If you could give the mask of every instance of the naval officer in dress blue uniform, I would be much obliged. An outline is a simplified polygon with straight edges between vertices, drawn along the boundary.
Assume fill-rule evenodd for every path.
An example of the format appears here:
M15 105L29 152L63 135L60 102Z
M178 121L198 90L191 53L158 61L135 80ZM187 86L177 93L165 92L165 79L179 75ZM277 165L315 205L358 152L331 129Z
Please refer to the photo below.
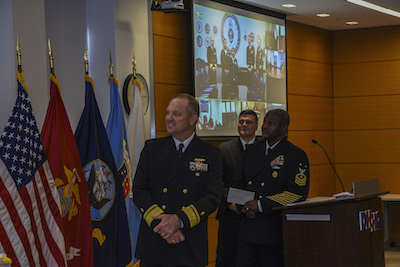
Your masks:
M207 48L207 57L208 69L209 85L212 86L210 85L216 86L217 82L216 79L217 73L216 75L217 69L217 56L216 49L214 46L214 38L212 35L210 38L210 44Z
M239 230L238 260L237 266L246 267L262 266L275 267L283 267L283 245L281 212L272 208L300 201L304 201L307 197L309 189L309 164L307 156L304 151L287 140L287 135L289 123L289 116L286 110L272 109L265 115L262 127L262 135L265 140L248 147L244 153L240 164L239 175L235 177L234 185L238 187L255 193L255 199L247 202L239 211L243 212Z
M134 202L141 212L143 216L140 226L135 257L141 260L141 267L178 266L199 267L208 265L208 244L207 221L209 215L216 210L220 201L222 188L222 171L221 152L218 148L198 138L194 131L199 115L199 104L190 94L178 94L169 102L165 119L167 130L170 136L146 141L138 165L134 180L133 193Z

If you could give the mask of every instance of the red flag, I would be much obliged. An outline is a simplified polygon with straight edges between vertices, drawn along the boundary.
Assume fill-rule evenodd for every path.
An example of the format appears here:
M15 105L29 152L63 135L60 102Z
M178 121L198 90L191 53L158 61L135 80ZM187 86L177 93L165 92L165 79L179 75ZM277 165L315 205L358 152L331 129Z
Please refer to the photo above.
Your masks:
M65 266L65 251L60 212L60 205L57 191L43 147L42 141L39 133L24 80L24 73L17 73L18 81L18 96L11 115L0 138L0 250L12 259L12 266Z
M60 93L60 87L57 79L55 75L50 74L50 93L51 97L42 131L43 144L54 179L57 186L61 204L61 211L67 260L68 266L93 266L93 251L92 228L89 204L88 187L83 172L78 150L66 111Z

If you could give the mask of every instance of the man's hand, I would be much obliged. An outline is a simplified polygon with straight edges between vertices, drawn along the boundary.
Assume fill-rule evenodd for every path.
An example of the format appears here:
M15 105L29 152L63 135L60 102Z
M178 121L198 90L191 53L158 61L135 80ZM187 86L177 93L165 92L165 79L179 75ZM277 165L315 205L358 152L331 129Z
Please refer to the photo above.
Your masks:
M180 229L179 229L168 239L165 240L169 243L167 244L177 244L184 241L185 239L185 237Z
M228 208L238 214L239 214L239 212L235 204L236 203L233 203L229 205Z
M172 241L171 237L178 231L181 225L181 222L179 218L176 214L160 214L162 215L153 216L153 219L160 220L161 220L159 224L155 227L154 227L153 231L161 235L161 237L167 240L168 242L169 238ZM182 236L184 235L181 232Z
M246 202L242 209L242 212L245 213L247 218L255 218L257 213L259 213L258 204L258 200L252 200L247 202Z

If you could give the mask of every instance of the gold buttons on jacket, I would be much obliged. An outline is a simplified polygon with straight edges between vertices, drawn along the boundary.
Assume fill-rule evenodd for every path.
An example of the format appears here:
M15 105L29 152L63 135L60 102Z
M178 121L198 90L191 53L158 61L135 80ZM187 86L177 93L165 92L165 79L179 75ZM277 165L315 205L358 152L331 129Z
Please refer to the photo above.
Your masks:
M262 199L262 195L259 195L259 199Z
M197 171L195 174L196 177L199 177L200 175L199 171L198 173Z
M206 213L203 211L199 214L202 216Z
M143 214L144 210L143 207L142 209L141 207L140 210Z
M183 193L185 194L189 191L187 189L183 189Z
M163 193L167 193L168 189L167 188L163 188Z
M252 181L248 181L248 185L252 185Z
M262 187L266 185L265 184L264 182L261 182L261 185Z
M164 211L166 209L166 205L162 205L163 206L161 207Z

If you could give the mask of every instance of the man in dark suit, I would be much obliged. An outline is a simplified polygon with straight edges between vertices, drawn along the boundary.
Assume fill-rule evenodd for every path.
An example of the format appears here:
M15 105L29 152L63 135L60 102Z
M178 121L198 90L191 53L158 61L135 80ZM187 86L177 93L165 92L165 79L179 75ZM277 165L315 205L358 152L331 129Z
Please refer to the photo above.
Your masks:
M262 48L261 43L261 38L257 37L257 48L256 52L255 65L254 78L251 90L249 90L250 94L249 96L248 94L248 100L252 100L261 101L266 98L265 97L265 90L264 69L264 48Z
M263 70L264 49L261 46L261 39L259 38L257 38L257 44L256 61L256 69L258 76L258 77L262 76Z
M143 216L140 226L135 257L141 260L141 267L177 266L198 267L208 265L208 242L207 223L208 215L215 211L220 201L222 180L222 165L220 149L198 138L194 132L199 113L199 104L190 94L177 94L169 103L165 119L167 130L170 136L146 141L138 165L134 180L133 195L134 202L141 212Z
M240 225L240 216L236 208L234 203L228 203L226 199L228 188L232 185L234 177L237 173L241 157L243 152L247 146L261 140L261 138L255 136L258 128L258 115L252 110L244 110L239 114L238 129L239 137L223 143L220 146L223 162L223 197L220 204L217 215L217 218L219 222L216 267L236 267L239 223Z
M283 267L283 245L281 212L273 210L273 208L295 202L303 201L307 198L309 187L309 163L305 152L287 140L289 117L288 112L280 109L273 109L266 114L262 128L262 134L266 140L248 147L244 153L240 166L239 174L235 178L234 185L243 189L255 192L255 199L247 202L239 209L243 214L239 231L238 266L260 266Z
M217 62L217 58L216 49L214 46L214 38L212 35L210 38L210 44L207 48L207 56L208 70L209 84L215 86L216 84L216 80Z
M232 83L231 88L229 94L229 99L233 99L235 100L239 99L239 71L238 61L236 57L236 49L234 48L232 48L231 53L231 59L232 63L231 67Z
M246 60L248 75L247 74L248 80L246 84L247 86L252 88L254 85L254 72L253 74L254 68L255 50L253 45L252 44L252 39L249 34L248 39L248 44L246 52Z
M231 87L232 81L232 73L231 69L232 65L231 51L228 48L227 44L227 40L223 37L223 48L221 51L221 56L220 54L221 59L222 77L222 98L224 99L228 99L229 93Z
M254 46L252 44L252 40L249 35L248 38L248 44L246 52L246 58L247 68L249 73L253 73L252 72L254 68L254 64L255 52Z

